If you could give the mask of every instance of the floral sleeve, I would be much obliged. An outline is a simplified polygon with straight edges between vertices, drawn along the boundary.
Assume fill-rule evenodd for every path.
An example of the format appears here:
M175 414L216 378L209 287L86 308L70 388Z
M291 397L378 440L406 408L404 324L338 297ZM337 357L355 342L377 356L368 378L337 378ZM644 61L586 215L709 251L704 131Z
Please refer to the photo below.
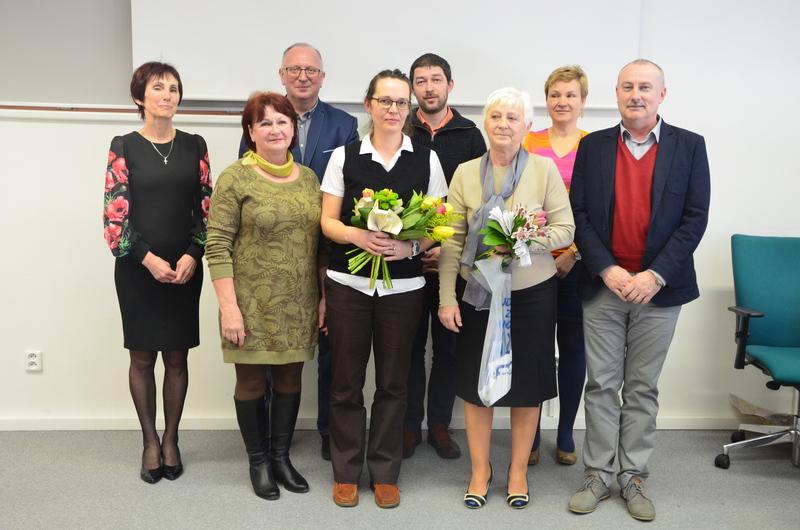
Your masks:
M129 173L125 157L123 138L115 137L112 141L109 151L105 181L103 220L105 241L115 257L122 257L132 254L141 261L149 250L149 246L144 242L130 224L130 208Z
M210 165L208 151L204 139L198 135L196 137L198 145L198 154L202 154L202 158L199 159L198 176L198 183L196 191L194 217L195 221L194 226L191 232L191 243L186 253L198 260L203 256L207 235L207 227L211 193L212 193L212 183L210 173Z

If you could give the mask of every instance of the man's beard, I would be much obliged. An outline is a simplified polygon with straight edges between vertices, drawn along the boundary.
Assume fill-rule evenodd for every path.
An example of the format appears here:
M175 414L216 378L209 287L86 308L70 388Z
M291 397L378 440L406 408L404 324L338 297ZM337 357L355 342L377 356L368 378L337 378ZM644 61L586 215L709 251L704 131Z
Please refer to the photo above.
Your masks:
M438 99L439 103L432 107L428 106L424 99L420 101L418 101L419 105L423 112L429 114L433 114L437 113L441 111L447 107L447 98L442 99Z

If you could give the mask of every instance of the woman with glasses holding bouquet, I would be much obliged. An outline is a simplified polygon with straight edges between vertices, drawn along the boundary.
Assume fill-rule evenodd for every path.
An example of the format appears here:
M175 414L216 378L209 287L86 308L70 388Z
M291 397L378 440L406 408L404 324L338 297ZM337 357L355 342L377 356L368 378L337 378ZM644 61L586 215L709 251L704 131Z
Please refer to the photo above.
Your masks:
M362 229L351 225L353 205L365 189L392 189L406 205L415 191L438 197L446 196L446 182L438 159L433 151L415 143L403 132L410 108L411 84L407 76L398 70L384 70L372 78L363 105L371 120L371 133L362 140L336 149L333 153L323 180L322 231L333 242L325 286L329 310L327 323L332 356L331 408L330 413L331 453L334 476L333 499L338 506L355 506L358 502L358 485L365 457L375 501L382 509L397 506L401 500L397 484L402 458L402 437L406 388L413 334L422 309L424 281L420 253L433 243L427 239L403 241L392 239L386 233ZM387 289L380 280L370 289L370 270L366 267L356 274L348 272L348 252L361 249L385 258L393 286ZM365 445L366 417L362 392L371 348L375 354L375 392L371 412L369 441Z

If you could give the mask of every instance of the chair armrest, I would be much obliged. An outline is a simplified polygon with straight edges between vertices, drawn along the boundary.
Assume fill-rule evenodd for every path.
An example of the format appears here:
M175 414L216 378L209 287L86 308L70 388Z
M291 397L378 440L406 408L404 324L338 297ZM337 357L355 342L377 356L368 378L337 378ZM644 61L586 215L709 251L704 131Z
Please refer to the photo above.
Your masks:
M747 340L749 336L749 318L760 318L764 316L762 312L748 308L737 306L729 306L728 310L735 313L736 317L736 326L735 341L737 346L736 350L734 366L735 369L743 369L745 366L745 351Z
M729 306L728 310L735 313L737 317L758 318L765 316L762 312L748 308L737 306Z

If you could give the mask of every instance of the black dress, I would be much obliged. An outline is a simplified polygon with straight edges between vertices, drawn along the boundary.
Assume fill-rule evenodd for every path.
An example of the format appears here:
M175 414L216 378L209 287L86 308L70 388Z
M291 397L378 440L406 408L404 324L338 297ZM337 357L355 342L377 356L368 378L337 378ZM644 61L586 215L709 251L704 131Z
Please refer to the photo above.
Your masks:
M162 154L157 153L152 144L137 132L114 138L109 152L104 201L104 223L106 241L116 258L115 283L122 318L125 349L159 351L184 350L199 345L199 299L203 278L201 259L203 255L206 235L206 224L211 186L206 144L202 137L177 131L166 165L163 158L170 150L170 143L155 145ZM165 260L174 268L182 254L190 254L197 263L193 277L184 285L157 282L142 262L148 251Z

